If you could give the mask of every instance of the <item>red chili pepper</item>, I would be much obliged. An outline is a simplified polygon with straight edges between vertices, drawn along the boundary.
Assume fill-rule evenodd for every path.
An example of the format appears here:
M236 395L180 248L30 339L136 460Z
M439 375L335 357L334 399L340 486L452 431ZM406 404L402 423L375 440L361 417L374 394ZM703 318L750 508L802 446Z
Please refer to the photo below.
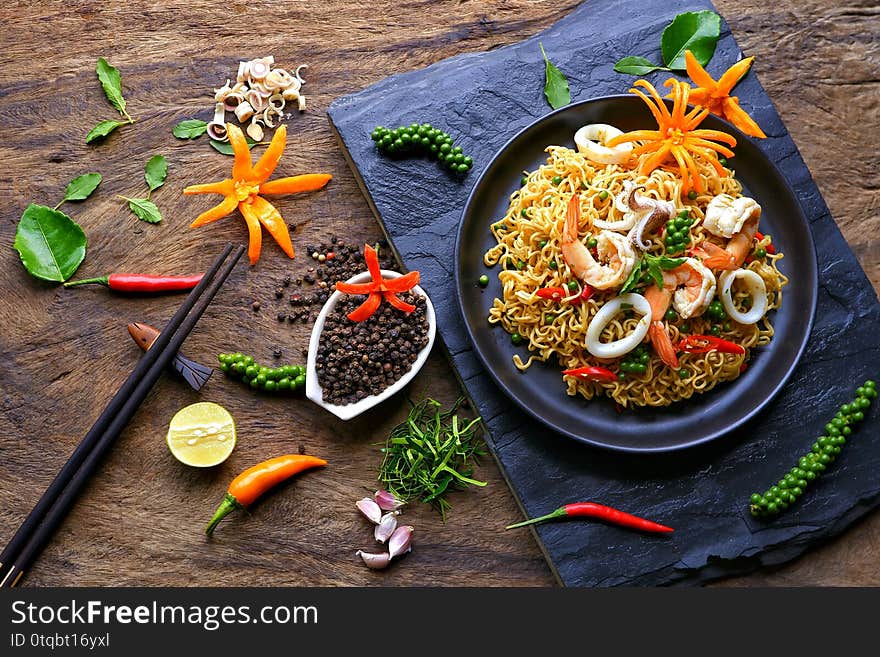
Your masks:
M776 250L771 241L771 243L766 244L765 250L767 253L772 255L776 253ZM759 241L763 240L764 236L760 231L756 231L755 236L755 240Z
M690 353L706 353L712 351L717 351L722 353L745 354L745 349L742 345L712 336L700 335L687 335L677 345L678 350Z
M548 287L539 289L535 292L536 296L545 299L559 300L569 295L565 287Z
M563 375L568 375L600 382L609 382L618 380L617 374L607 368L594 366L585 366L580 368L570 369L563 371Z
M506 529L510 529L543 522L548 520L565 517L587 517L601 519L617 525L654 533L670 533L675 531L671 528L619 510L593 502L580 502L565 505L546 515L507 526Z
M158 276L139 274L114 273L104 277L85 279L64 283L65 287L89 284L100 284L117 291L147 293L168 292L188 290L194 288L202 278L203 274L188 276Z
M588 300L593 296L595 290L588 284L584 284L580 293L579 296L571 301L572 304L579 304Z

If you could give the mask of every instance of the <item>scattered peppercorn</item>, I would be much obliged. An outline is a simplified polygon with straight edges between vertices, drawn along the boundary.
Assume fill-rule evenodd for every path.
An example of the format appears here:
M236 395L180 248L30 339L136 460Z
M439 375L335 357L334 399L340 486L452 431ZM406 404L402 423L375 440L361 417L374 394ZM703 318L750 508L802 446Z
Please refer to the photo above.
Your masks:
M253 301L251 305L251 307L254 312L258 312L260 310L261 306L260 302L258 301Z
M856 389L856 397L852 402L843 404L829 423L825 425L825 435L819 437L813 444L810 451L799 458L797 464L774 485L767 489L763 494L754 493L750 496L749 507L750 512L754 517L764 518L777 515L797 501L809 484L818 478L836 458L853 429L852 425L864 420L864 411L877 396L876 383L869 379Z

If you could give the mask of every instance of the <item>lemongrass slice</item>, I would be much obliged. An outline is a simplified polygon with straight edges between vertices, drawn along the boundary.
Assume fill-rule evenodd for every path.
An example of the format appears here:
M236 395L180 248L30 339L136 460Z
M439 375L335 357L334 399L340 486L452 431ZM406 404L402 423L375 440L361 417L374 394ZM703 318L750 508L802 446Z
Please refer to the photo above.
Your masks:
M224 121L216 122L218 121L212 121L207 126L206 130L209 137L214 140L223 142L227 140L227 129Z
M263 80L268 74L270 70L270 64L263 58L250 61L250 78L253 80Z
M284 68L276 68L268 74L264 82L268 89L279 90L286 88L293 82L297 82Z
M250 74L250 62L240 61L237 76L237 82L241 83L245 83L248 79Z
M242 123L246 121L253 116L255 112L254 109L248 101L244 101L235 108L234 112L238 120Z
M276 127L280 121L281 113L272 107L270 106L265 109L262 114L262 121L266 127L271 129ZM278 120L274 119L278 116Z
M237 91L233 88L231 92L227 94L224 100L225 109L228 111L234 111L237 106L243 102L245 102L245 94L241 91Z
M248 91L246 95L247 102L249 102L255 113L261 113L267 105L267 97L260 92L252 89L253 90Z
M725 272L719 277L719 284L721 291L721 301L728 315L735 321L741 324L751 325L756 323L764 316L768 303L765 283L762 277L754 271L747 269L739 269ZM751 306L748 311L744 313L737 308L733 301L733 294L732 285L736 279L743 279L751 299Z
M225 84L221 87L215 90L215 102L221 103L225 101L226 97L232 92L232 88L228 79Z
M294 72L294 77L298 80L301 85L305 84L305 80L302 78L300 74L300 70L302 69L309 68L307 67L309 66L304 64L297 67Z
M651 320L651 308L649 302L644 296L634 293L626 293L606 302L593 318L588 327L585 345L588 351L598 358L618 358L628 353L637 347L646 338ZM600 338L604 330L617 314L629 306L641 317L635 329L628 335L618 340L608 343L600 343Z
M631 143L621 144L612 148L605 145L609 140L624 133L615 127L607 124L596 123L583 126L574 134L574 140L580 152L589 160L603 164L622 164L628 161L631 155L633 147Z
M254 117L251 121L246 130L247 135L256 141L262 141L264 132L262 127L260 118Z
M306 97L302 95L300 95L297 99L299 112L300 111L301 112L305 111L306 107Z
M294 87L290 87L283 90L281 94L283 99L287 101L298 100L300 96L299 90L299 86Z
M267 101L268 102L268 106L279 113L284 109L286 102L282 94L276 93L269 97Z

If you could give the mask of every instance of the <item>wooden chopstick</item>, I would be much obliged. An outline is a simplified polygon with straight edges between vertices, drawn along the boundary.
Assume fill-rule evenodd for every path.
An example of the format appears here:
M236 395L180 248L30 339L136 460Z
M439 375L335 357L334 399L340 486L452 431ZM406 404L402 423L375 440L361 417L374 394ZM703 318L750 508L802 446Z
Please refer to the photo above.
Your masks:
M148 351L142 357L132 372L30 513L0 556L0 588L15 586L48 542L71 508L101 459L137 410L225 281L244 251L244 246L239 246L227 261L233 246L227 245L200 282L191 292Z

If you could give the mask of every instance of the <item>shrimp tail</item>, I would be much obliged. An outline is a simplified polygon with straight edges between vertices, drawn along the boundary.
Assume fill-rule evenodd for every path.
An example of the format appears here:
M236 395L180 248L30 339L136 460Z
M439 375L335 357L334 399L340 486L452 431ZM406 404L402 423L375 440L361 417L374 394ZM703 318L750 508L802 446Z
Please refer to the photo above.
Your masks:
M662 321L653 320L649 328L648 335L655 350L665 364L671 368L678 369L679 363L676 352L668 333Z
M706 241L702 243L698 249L694 249L694 254L703 256L702 260L702 264L711 269L722 270L731 270L737 268L734 255L730 253L726 250L711 242Z
M578 237L578 233L580 220L580 202L578 194L574 194L571 198L567 207L566 215L563 234L563 239L569 242L576 241Z

